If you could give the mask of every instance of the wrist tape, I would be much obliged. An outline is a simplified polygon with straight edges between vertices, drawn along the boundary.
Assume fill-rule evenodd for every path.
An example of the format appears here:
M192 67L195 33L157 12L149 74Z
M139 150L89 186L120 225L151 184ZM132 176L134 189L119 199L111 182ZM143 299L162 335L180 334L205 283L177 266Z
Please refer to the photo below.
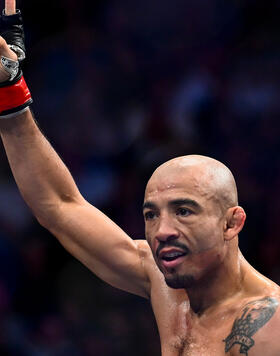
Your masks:
M16 116L26 110L28 106L33 102L31 95L26 83L21 73L13 81L6 83L2 86L0 82L0 118L8 118Z

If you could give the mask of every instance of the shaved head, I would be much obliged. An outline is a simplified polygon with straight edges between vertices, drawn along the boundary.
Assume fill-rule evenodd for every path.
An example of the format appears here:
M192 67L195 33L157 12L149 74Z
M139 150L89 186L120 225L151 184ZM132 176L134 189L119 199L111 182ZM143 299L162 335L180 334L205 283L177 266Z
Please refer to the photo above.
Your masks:
M169 160L157 168L151 177L146 188L146 194L157 185L157 189L165 189L172 188L172 184L185 184L190 186L197 192L208 200L211 199L219 205L223 213L229 208L238 205L237 190L235 180L230 170L222 163L212 158L198 155L188 155Z
M238 234L242 230L246 216L244 210L238 206L236 184L231 171L222 163L212 158L196 155L190 155L176 158L166 162L156 169L147 184L143 209L145 224L145 235L153 253L154 258L165 279L168 286L174 288L193 288L199 284L204 285L216 276L217 270L236 261L238 250Z

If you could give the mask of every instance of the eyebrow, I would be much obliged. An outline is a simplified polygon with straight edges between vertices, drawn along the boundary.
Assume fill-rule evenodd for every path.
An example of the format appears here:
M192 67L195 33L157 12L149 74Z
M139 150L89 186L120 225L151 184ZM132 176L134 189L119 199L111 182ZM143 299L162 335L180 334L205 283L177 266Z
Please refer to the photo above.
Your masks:
M168 202L168 205L171 206L175 207L178 206L187 205L192 207L198 210L200 210L202 209L200 205L195 200L187 198L181 198L183 199L178 198L180 199L175 199ZM153 209L157 208L157 206L154 202L150 201L148 201L143 204L143 210L146 209Z

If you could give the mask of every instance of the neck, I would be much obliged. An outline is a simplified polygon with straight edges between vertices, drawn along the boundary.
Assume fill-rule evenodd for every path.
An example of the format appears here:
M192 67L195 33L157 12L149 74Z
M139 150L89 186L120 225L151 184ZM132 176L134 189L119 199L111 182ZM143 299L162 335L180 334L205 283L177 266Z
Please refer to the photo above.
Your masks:
M187 289L187 293L189 297L191 309L197 314L200 315L210 308L215 307L236 295L243 290L244 272L242 255L238 249L235 253L231 252L231 256L225 256L222 263L195 285Z

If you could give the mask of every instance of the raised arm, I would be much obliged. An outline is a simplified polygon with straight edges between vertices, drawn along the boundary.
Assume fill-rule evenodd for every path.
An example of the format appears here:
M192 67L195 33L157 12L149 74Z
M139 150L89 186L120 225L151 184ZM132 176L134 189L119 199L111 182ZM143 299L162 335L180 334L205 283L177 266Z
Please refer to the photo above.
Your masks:
M13 86L19 85L7 80L11 74L0 63L0 80L3 88L0 88L4 94L0 100L0 132L12 171L18 186L24 199L29 206L40 223L55 235L66 249L103 280L116 287L145 297L149 297L150 284L145 270L145 256L150 253L145 241L134 241L130 238L115 224L106 216L90 204L81 196L71 175L62 161L38 128L27 105L23 110L21 104L18 111L14 113L15 109L10 107L3 113L3 100L2 100L6 90L12 91L12 95L8 95L6 101L13 96ZM0 55L14 59L15 53L9 48L4 40L0 37ZM14 14L15 0L6 0L6 14Z

